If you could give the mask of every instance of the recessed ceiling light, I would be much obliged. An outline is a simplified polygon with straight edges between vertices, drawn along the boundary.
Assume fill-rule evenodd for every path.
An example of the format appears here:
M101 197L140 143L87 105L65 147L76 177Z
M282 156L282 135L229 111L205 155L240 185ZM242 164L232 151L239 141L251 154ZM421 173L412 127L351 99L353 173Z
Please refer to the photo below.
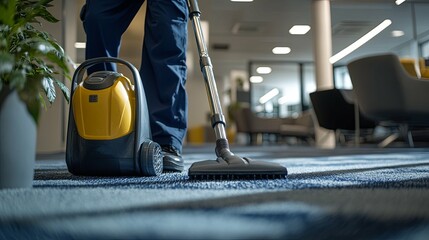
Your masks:
M271 73L272 69L269 67L258 67L256 70L257 73L260 74L267 74Z
M406 1L404 0L397 0L395 1L396 5L399 5L403 3L404 2Z
M290 34L297 35L303 35L307 33L311 28L309 25L294 25L289 31Z
M272 52L275 54L287 54L291 52L291 49L288 47L276 47L272 49Z
M263 82L263 77L261 76L251 76L250 78L250 82L253 83L259 83Z
M394 37L399 37L404 36L404 32L400 30L395 30L391 32L393 38Z

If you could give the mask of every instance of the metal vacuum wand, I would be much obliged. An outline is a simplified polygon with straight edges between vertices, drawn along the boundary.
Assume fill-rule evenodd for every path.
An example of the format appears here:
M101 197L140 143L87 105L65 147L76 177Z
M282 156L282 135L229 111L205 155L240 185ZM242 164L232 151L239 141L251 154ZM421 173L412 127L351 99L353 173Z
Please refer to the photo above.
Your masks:
M215 132L216 139L227 139L226 135L225 126L226 125L225 118L222 112L222 107L220 102L215 79L212 64L208 52L204 38L202 28L200 22L200 17L201 13L196 0L188 0L189 14L193 24L193 28L196 39L199 54L201 70L206 83L206 88L207 94L209 98L209 103L211 111L211 123L213 128Z

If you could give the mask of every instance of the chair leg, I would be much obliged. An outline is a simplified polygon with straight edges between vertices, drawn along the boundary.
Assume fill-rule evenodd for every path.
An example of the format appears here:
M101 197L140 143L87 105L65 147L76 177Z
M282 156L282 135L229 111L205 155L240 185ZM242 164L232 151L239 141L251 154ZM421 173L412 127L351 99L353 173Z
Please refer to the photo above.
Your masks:
M408 142L409 145L412 149L414 146L414 144L412 134L409 128L408 124L402 124L398 127L400 128L400 132L403 136L405 141Z
M408 142L410 147L413 148L414 148L414 144L412 135L411 131L408 131L407 136Z
M394 133L392 134L386 138L380 143L379 142L378 147L382 148L386 147L394 141L399 138L399 133Z
M249 133L247 134L248 140L248 145L253 145L254 143L254 137L253 133Z
M387 146L400 137L404 137L403 138L408 144L412 149L414 146L414 144L412 134L410 130L409 131L409 126L406 124L401 124L399 127L399 132L393 134L389 136L380 143L377 145L382 148L383 148Z

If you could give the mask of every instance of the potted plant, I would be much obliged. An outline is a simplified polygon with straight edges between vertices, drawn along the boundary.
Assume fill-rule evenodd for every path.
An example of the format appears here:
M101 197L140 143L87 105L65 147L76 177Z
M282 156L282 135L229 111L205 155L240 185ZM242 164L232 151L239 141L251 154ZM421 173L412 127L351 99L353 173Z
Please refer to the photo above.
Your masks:
M56 90L58 86L65 98L69 101L69 91L65 84L57 78L64 76L70 80L67 57L62 48L51 35L37 28L37 24L41 25L39 18L53 23L59 21L48 10L51 0L0 0L0 126L1 130L0 139L0 188L13 187L31 187L34 174L34 169L36 138L36 128L39 117L39 113L42 108L46 108L46 102L53 103L57 95Z

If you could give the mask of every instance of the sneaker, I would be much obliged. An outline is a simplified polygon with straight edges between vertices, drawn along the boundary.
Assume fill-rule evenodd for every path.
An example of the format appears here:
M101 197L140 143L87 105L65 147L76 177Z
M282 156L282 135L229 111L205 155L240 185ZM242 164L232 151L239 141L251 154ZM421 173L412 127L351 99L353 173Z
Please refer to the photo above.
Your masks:
M164 172L170 172L168 171L175 172L179 172L183 171L184 167L184 161L178 150L174 147L170 145L164 145L166 146L161 146L162 150L162 154L164 155L163 160L163 168Z

